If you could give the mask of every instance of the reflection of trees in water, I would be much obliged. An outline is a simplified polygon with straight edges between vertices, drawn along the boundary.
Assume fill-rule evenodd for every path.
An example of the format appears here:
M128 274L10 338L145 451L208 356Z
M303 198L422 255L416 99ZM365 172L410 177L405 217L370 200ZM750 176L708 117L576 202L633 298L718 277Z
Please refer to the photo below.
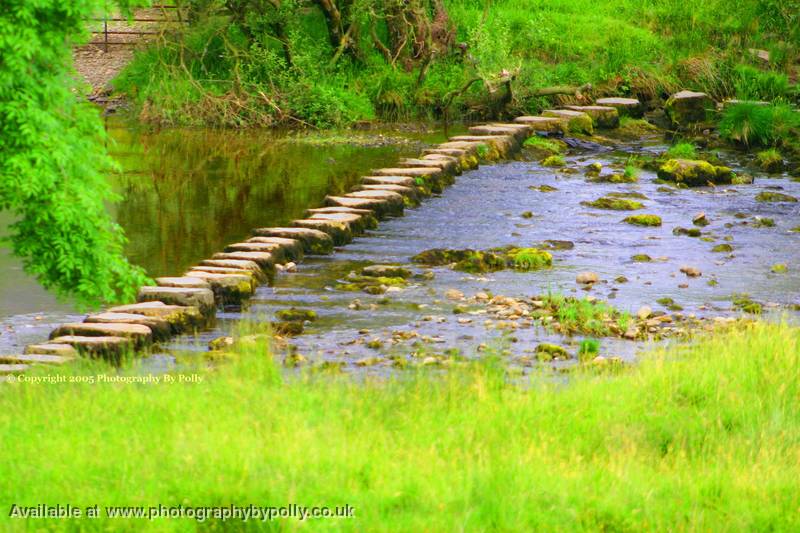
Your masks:
M124 227L129 238L128 255L152 275L179 274L194 261L218 251L226 244L246 237L254 227L285 224L303 215L306 208L321 203L325 195L346 191L369 169L393 163L399 154L396 147L358 147L350 145L315 146L279 141L265 132L232 132L201 130L170 130L133 136L118 144L117 156L126 172L116 176L118 187L124 197L117 209L117 221Z

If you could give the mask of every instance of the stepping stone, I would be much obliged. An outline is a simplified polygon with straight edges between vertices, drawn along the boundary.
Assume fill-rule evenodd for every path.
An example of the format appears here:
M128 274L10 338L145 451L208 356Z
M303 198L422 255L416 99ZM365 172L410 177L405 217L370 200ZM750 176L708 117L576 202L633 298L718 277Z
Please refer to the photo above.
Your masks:
M307 218L314 220L325 220L343 222L349 225L350 229L354 235L358 235L362 234L368 229L375 229L377 226L377 221L374 216L366 217L360 215L349 213L315 213Z
M566 121L567 125L566 129L570 132L584 133L589 135L593 134L593 122L591 117L584 112L565 109L559 109L555 110L546 110L542 112L542 116L558 118Z
M463 158L464 156L468 155L468 151L464 149L454 148L429 148L423 150L423 154L428 155L442 155L452 157L459 159Z
M515 137L519 143L520 142L524 141L532 130L529 126L520 123L518 124L503 125L495 124L487 124L470 127L468 131L473 135L484 136L503 136L510 135Z
M394 168L385 168L374 170L372 173L373 176L397 176L418 177L433 182L439 178L444 174L441 168L433 167L418 167Z
M303 260L304 252L303 243L297 239L293 239L280 237L269 237L257 236L247 240L248 243L258 243L273 244L281 247L285 256L288 260L297 262Z
M23 373L25 371L30 367L26 364L0 364L0 375L6 375Z
M32 365L36 364L59 365L75 360L75 356L68 357L46 354L24 354L20 355L0 355L0 364L13 364Z
M188 329L193 329L205 326L207 321L197 306L168 305L160 301L150 301L135 304L113 307L106 312L133 314L162 319L167 321L171 325L173 332L178 333ZM50 353L52 352L38 350L37 353ZM40 348L41 344L34 347ZM64 355L61 352L57 355Z
M334 206L329 207L313 208L307 210L307 214L311 215L315 214L338 213L345 213L354 214L371 217L375 217L373 211L368 209L362 209ZM410 178L402 178L405 179L412 179Z
M396 192L385 190L371 191L368 190L364 191L354 191L344 195L345 198L366 199L382 202L386 213L399 215L403 213L405 204L402 196Z
M216 269L237 270L244 270L250 272L260 280L262 281L266 281L268 277L258 264L253 261L247 260L217 260L211 259L201 261L199 265L192 268L195 270L206 270L212 272L217 271ZM216 270L207 270L208 269L214 269Z
M217 300L224 304L230 304L237 305L252 296L255 290L257 284L255 278L251 273L225 274L208 272L196 270L187 272L187 276L197 277L207 281L210 285L214 293Z
M335 246L341 246L347 244L353 240L353 233L348 223L338 221L317 219L304 219L291 221L293 225L301 228L312 229L324 232L330 236Z
M95 323L68 323L61 325L51 332L50 337L51 341L57 343L55 339L66 336L95 337L118 337L131 339L138 347L153 341L153 334L151 328L138 324L125 324L109 323L105 324Z
M198 278L182 276L183 277L160 277L155 280L158 286L163 287L194 288L200 288L209 289L210 285L202 279Z
M44 344L35 344L26 346L23 354L34 354L53 355L68 358L73 358L78 355L77 351L69 345L57 344L50 344L46 343Z
M398 185L408 187L412 187L416 186L416 182L415 178L407 176L367 176L362 179L362 183L365 185Z
M706 121L707 112L715 109L715 105L711 99L706 93L684 90L674 94L669 98L665 104L664 109L673 124L680 126L688 125L694 123Z
M52 339L51 343L70 345L80 353L92 356L97 356L117 358L122 354L133 350L134 346L134 340L130 338L114 336L85 336L67 335Z
M643 115L644 109L641 103L638 99L631 98L609 97L607 98L601 98L596 100L596 105L600 106L616 108L620 116L630 116L636 118L641 118Z
M566 109L585 113L591 117L594 126L602 128L617 128L619 125L619 114L616 108L612 107L598 106L566 106Z
M449 142L484 142L495 148L495 153L488 153L484 157L491 160L508 157L520 144L515 135L462 135L449 138Z
M257 271L253 271L248 269L236 268L218 267L202 265L191 266L190 271L197 271L218 274L241 275L245 275L250 276L253 280L253 282L259 284L268 282L268 278L259 267Z
M227 252L217 253L212 256L212 260L224 260L251 261L257 263L262 270L268 273L274 273L276 260L270 252L248 252L240 251L238 252Z
M172 335L172 327L170 323L163 318L130 313L106 312L88 316L84 321L86 323L109 324L137 324L146 326L151 329L153 336L155 340L164 340L168 338Z
M303 245L305 253L317 255L325 255L333 252L333 243L331 237L325 233L314 229L306 228L261 228L254 230L253 234L257 236L289 238L299 240Z
M442 171L450 173L459 173L459 167L456 162L448 160L433 159L433 160L428 159L404 158L399 161L398 165L403 168L440 168Z
M419 198L420 195L418 189L400 185L386 184L376 185L367 184L362 186L362 190L367 191L388 191L398 193L405 197L414 204L418 205L420 201Z
M352 197L348 196L330 196L326 197L325 202L328 206L339 207L348 207L372 210L379 219L384 218L388 215L402 215L402 210L397 213L397 206L389 201L381 199Z
M275 263L283 263L289 261L285 249L281 245L271 242L264 243L260 242L246 242L233 243L225 247L224 253L246 252L269 253Z
M439 144L436 150L450 150L455 149L464 150L467 154L468 157L477 157L478 153L482 146L486 149L491 149L490 145L485 141L474 141L470 142L460 141L450 141Z
M437 161L435 160L452 161L455 165L460 165L459 158L449 155L437 153L427 153L422 156L422 160L432 160Z
M520 116L515 119L514 122L529 126L534 131L551 133L563 131L565 124L564 120L557 117L529 116Z
M184 306L192 306L196 308L205 316L211 316L215 314L216 306L213 291L207 288L154 287L146 286L140 288L137 298L137 302L146 302L159 301L169 305ZM238 257L235 259L244 259Z

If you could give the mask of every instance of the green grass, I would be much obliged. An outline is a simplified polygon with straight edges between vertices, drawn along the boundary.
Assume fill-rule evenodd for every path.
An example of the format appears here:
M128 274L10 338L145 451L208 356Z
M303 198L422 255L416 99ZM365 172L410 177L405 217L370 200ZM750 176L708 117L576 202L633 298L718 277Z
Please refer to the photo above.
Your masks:
M760 146L767 147L780 145L785 142L798 143L798 129L800 129L800 113L785 104L778 104L766 106L748 103L732 106L725 110L719 125L720 135L725 139L739 143L745 146Z
M4 452L0 461L1 528L12 530L50 530L189 531L199 526L191 520L158 520L152 523L117 520L13 521L7 517L10 504L69 503L80 505L136 505L319 504L355 506L355 519L272 524L272 529L371 531L665 531L752 530L788 531L800 529L800 490L796 477L800 438L800 382L793 378L800 363L800 332L785 325L756 324L744 331L727 332L690 347L650 355L640 364L613 376L578 371L566 383L535 374L527 387L508 380L498 359L442 374L406 373L398 378L364 380L311 374L282 379L264 351L243 353L239 361L214 372L203 372L203 384L141 385L103 384L2 385L0 416ZM246 529L240 524L204 524L204 530L219 529Z
M601 3L585 0L497 0L490 3L476 0L444 0L456 32L454 42L467 44L468 57L454 49L437 55L421 78L418 66L409 70L390 66L372 44L369 16L362 17L355 35L364 54L358 62L345 58L332 64L333 49L326 36L323 15L314 7L293 11L295 3L286 2L283 16L294 65L290 68L283 57L280 39L271 33L276 16L268 4L261 9L252 8L243 23L220 16L201 17L182 35L183 55L174 42L139 52L117 81L115 87L132 97L144 119L164 123L212 123L232 126L305 123L324 127L361 120L405 120L440 117L444 102L476 76L488 83L475 83L452 101L451 117L484 118L496 111L491 94L497 90L498 73L504 70L513 74L513 99L508 114L535 113L553 104L535 93L543 87L594 84L597 93L652 98L683 88L704 90L717 99L738 94L771 97L789 93L785 70L797 57L798 29L792 15L764 0L743 0L734 4L721 0L612 0ZM755 61L747 51L747 47L769 48L776 58L773 71L763 72L751 66ZM222 5L219 0L199 4ZM387 31L379 22L378 34Z
M697 159L697 151L694 145L689 142L679 142L669 148L665 155L670 159L686 159L693 160Z

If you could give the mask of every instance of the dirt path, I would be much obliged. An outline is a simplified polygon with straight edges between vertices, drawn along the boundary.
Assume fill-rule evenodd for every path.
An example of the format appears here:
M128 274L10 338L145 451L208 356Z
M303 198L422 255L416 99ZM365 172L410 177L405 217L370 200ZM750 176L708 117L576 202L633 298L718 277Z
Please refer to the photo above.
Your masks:
M136 9L133 21L108 20L106 27L102 21L93 21L90 28L93 33L90 44L74 48L73 55L76 71L92 88L89 98L94 99L109 94L112 89L111 82L132 58L136 48L157 38L157 33L173 27L176 16L175 10L156 8ZM143 35L126 33L122 34L114 33L104 34L105 28L109 32L147 32ZM119 13L111 13L108 19L117 19L122 18Z

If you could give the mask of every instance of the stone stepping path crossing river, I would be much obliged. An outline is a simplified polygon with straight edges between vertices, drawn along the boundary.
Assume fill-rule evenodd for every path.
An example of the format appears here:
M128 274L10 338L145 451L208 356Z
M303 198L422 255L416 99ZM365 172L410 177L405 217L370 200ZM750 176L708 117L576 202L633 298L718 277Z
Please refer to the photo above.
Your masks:
M539 116L520 116L510 123L491 123L470 127L468 135L456 136L437 146L424 150L420 157L400 160L396 167L374 169L355 190L340 196L327 196L324 206L308 209L306 218L293 221L290 227L255 228L249 240L228 245L224 250L199 262L182 275L158 278L155 286L141 287L136 304L115 307L87 317L83 323L64 324L55 329L47 342L28 346L24 354L0 356L0 375L21 373L34 365L55 365L67 363L81 356L115 358L127 351L143 349L176 335L205 328L214 321L217 308L239 305L252 296L257 286L268 282L282 270L292 269L295 263L310 255L328 255L368 230L376 228L379 220L399 215L432 194L439 193L464 171L476 168L480 162L492 162L512 156L531 135L577 132L590 133L596 128L618 127L620 115L641 116L642 106L638 100L623 98L601 98L593 106L573 106L545 111ZM706 96L678 93L677 102L684 97L705 100Z

